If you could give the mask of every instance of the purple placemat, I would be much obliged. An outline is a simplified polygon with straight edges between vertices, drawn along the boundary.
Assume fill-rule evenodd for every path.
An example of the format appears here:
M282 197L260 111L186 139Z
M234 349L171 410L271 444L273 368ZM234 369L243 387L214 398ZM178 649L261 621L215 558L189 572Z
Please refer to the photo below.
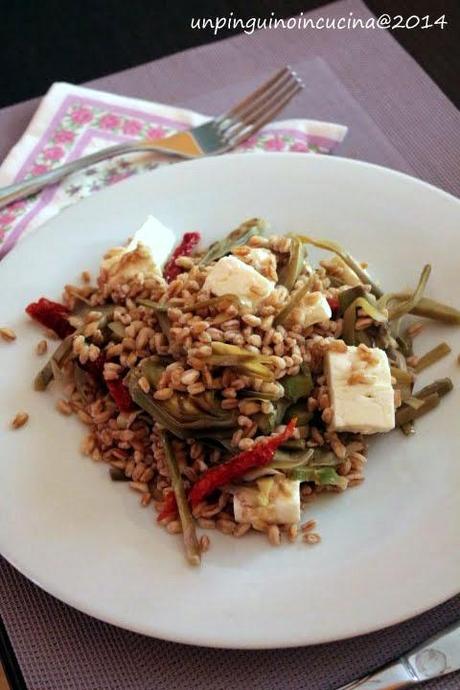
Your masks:
M242 35L175 55L90 82L88 86L134 97L147 98L194 109L200 112L217 112L241 94L240 85L247 79L248 83L256 83L283 64L290 63L300 70L304 61L319 57L325 61L357 104L399 153L400 159L392 162L382 159L379 163L407 171L412 170L417 176L455 194L460 194L460 113L448 99L388 32L379 29L331 30L279 30ZM345 120L339 103L332 98L332 116L329 109L327 89L307 81L307 88L282 114L283 119L298 116L337 121L352 125L351 117ZM0 110L0 160L4 157L11 146L21 135L38 104L37 99ZM304 17L348 17L350 13L365 20L373 16L360 0L344 0L305 14ZM353 141L350 136L340 154L375 161L375 139Z
M342 122L350 127L349 136L340 151L341 155L369 160L411 173L455 193L460 193L460 142L458 138L460 116L452 104L386 32L361 30L353 32L327 31L307 32L279 31L229 39L92 82L91 86L132 96L155 99L211 113L219 111L267 73L286 62L293 64L307 83L308 89L283 113L283 117L309 117ZM199 649L142 637L99 622L68 607L41 591L3 561L0 570L0 609L29 690L195 689L302 688L309 690L329 690L388 661L460 617L460 597L403 624L367 636L321 646L276 651L246 652ZM0 158L18 139L36 107L36 100L0 111ZM346 16L352 11L355 16L370 17L368 10L357 0L333 4L305 16ZM460 688L459 673L425 685L428 690L451 690Z

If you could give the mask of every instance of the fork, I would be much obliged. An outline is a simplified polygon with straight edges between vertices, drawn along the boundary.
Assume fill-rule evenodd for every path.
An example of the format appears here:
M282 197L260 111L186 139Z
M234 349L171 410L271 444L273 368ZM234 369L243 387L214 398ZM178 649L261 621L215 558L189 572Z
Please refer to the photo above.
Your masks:
M302 82L288 65L277 72L254 91L227 112L193 129L158 139L148 139L118 144L98 151L62 165L48 172L0 189L0 208L36 193L48 186L55 184L71 174L103 160L124 154L146 151L159 153L163 159L172 157L189 159L224 153L232 149L256 132L279 113L304 86Z

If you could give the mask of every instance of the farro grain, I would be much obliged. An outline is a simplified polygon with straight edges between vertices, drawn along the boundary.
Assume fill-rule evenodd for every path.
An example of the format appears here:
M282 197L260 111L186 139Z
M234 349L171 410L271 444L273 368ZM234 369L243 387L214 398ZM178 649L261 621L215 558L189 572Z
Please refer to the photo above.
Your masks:
M166 529L168 533L173 534L179 534L182 532L182 528L181 523L177 520L173 520L166 525Z
M350 459L345 459L338 467L338 474L345 476L351 471L352 464Z
M262 320L257 316L253 314L244 314L241 318L244 323L252 327L260 327L262 323Z
M233 533L233 537L240 538L246 534L251 529L251 525L248 523L241 523L236 526L236 527Z
M407 332L409 336L414 337L424 330L425 326L424 322L419 321L412 324L407 328Z
M48 348L48 345L46 340L42 339L37 344L35 350L36 354L40 356L46 353Z
M259 403L255 401L247 400L242 399L239 403L239 409L242 414L248 416L253 415L260 412L261 407Z
M29 417L28 413L24 412L20 411L22 412L18 412L12 420L10 424L10 425L12 429L18 429L25 425L28 421Z
M68 416L72 414L73 412L72 408L70 404L67 400L61 399L56 404L56 409L62 414Z
M84 424L88 425L92 425L92 417L82 410L77 410L77 414L79 418Z
M244 451L250 450L253 446L255 441L251 438L245 437L247 438L243 438L239 441L238 446L239 450Z
M146 394L150 392L150 384L148 380L145 376L139 377L138 384L142 391Z
M180 378L180 381L183 385L188 386L195 383L200 377L200 372L197 371L193 369L190 369L183 373Z
M292 524L288 526L287 535L288 533L288 540L291 542L295 542L297 538L298 534L298 527L296 524Z
M332 421L333 417L333 411L331 407L328 407L323 410L322 415L322 419L326 425L330 425Z
M204 529L215 529L216 526L214 520L203 518L202 519L201 517L197 519L197 522L198 526Z
M279 546L281 542L281 537L280 530L278 526L279 525L269 525L267 531L267 536L269 541L272 546Z
M316 533L308 532L307 533L303 535L302 540L306 543L311 545L319 543L321 540L320 535Z
M237 409L238 405L238 400L235 398L228 398L221 401L221 408L225 410Z
M265 401L265 400L261 402L261 411L266 415L273 413L274 409L274 408L273 404L269 401Z
M194 395L198 395L202 393L206 390L204 384L200 382L199 382L191 384L187 387L187 391L189 395L193 396Z
M204 553L208 551L210 547L210 540L208 536L206 535L202 535L200 539L199 546L200 544L200 553Z
M331 442L331 447L335 455L340 459L345 459L347 452L346 446L339 440L337 436L336 436L331 439L330 444Z
M132 489L141 493L148 493L149 489L148 484L144 483L145 482L134 481L130 481L128 486Z
M163 401L171 398L173 394L173 392L172 388L166 387L165 388L159 389L155 392L153 396L155 399Z
M0 330L0 336L3 340L7 342L11 342L15 340L17 336L13 329L12 329L8 327L1 327Z
M236 528L236 524L232 520L220 518L216 520L216 525L217 529L223 533L228 535L233 534Z
M232 446L237 447L239 444L242 438L243 434L243 429L238 429L240 430L235 431L233 435L231 440L231 444Z
M94 362L99 358L100 352L100 348L95 345L92 342L89 346L88 352L88 356L90 361Z
M249 427L253 424L250 418L244 415L239 415L237 419L237 424L243 428Z

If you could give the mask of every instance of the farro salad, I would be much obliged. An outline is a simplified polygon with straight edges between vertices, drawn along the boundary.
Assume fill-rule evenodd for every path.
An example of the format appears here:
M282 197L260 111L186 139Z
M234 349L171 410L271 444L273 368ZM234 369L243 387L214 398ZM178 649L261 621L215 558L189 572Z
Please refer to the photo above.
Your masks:
M65 285L63 305L43 298L27 307L28 314L63 340L35 380L35 389L43 391L53 379L60 383L64 396L56 405L63 414L75 413L88 428L82 444L82 453L109 465L110 477L139 492L142 506L154 505L158 521L170 534L182 534L187 560L196 566L211 543L207 534L196 531L216 529L239 538L252 530L265 534L272 545L301 538L310 545L319 541L313 519L301 524L301 509L320 492L342 492L362 482L369 435L400 428L405 435L413 434L415 420L434 408L453 385L447 377L417 390L417 373L451 351L444 342L420 358L413 353L413 339L423 327L423 321L403 322L407 314L459 325L460 312L423 296L431 266L425 267L415 290L384 294L363 265L335 243L306 236L271 234L263 220L252 218L208 248L200 247L200 233L186 233L177 247L174 233L151 216L126 246L113 248L104 256L95 285L84 270L81 286ZM309 246L325 250L325 258L315 266L309 262Z

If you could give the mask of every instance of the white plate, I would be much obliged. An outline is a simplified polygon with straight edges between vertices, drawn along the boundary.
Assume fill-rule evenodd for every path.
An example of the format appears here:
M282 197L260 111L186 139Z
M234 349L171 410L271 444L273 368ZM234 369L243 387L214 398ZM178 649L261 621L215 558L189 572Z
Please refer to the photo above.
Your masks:
M59 298L62 285L74 281L83 269L95 270L103 251L127 238L151 212L180 233L199 228L207 243L252 215L268 218L276 231L298 231L339 240L359 258L369 260L372 271L388 290L414 285L422 264L433 263L429 294L451 302L459 301L460 203L445 193L412 178L371 165L342 159L279 153L222 157L177 165L125 181L61 213L11 254L0 266L1 322L17 330L17 342L1 344L0 445L0 546L4 556L24 574L56 597L98 618L146 634L177 641L214 646L253 648L287 646L324 642L371 631L405 619L447 599L458 591L460 566L460 479L459 386L432 414L419 423L416 437L409 439L395 432L373 443L364 484L341 495L325 497L312 504L306 515L317 519L323 542L312 548L299 543L271 549L260 535L238 540L211 533L212 547L199 570L187 567L180 540L155 527L153 510L139 508L137 494L109 481L107 467L80 456L78 449L83 430L75 419L64 418L54 411L55 393L36 394L30 384L41 362L32 352L41 332L24 316L24 305L40 296ZM457 355L460 351L460 330L433 325L416 343L420 352L446 338ZM460 371L453 354L423 375L423 382L449 374L458 384ZM28 426L12 433L7 422L19 408L31 413Z

